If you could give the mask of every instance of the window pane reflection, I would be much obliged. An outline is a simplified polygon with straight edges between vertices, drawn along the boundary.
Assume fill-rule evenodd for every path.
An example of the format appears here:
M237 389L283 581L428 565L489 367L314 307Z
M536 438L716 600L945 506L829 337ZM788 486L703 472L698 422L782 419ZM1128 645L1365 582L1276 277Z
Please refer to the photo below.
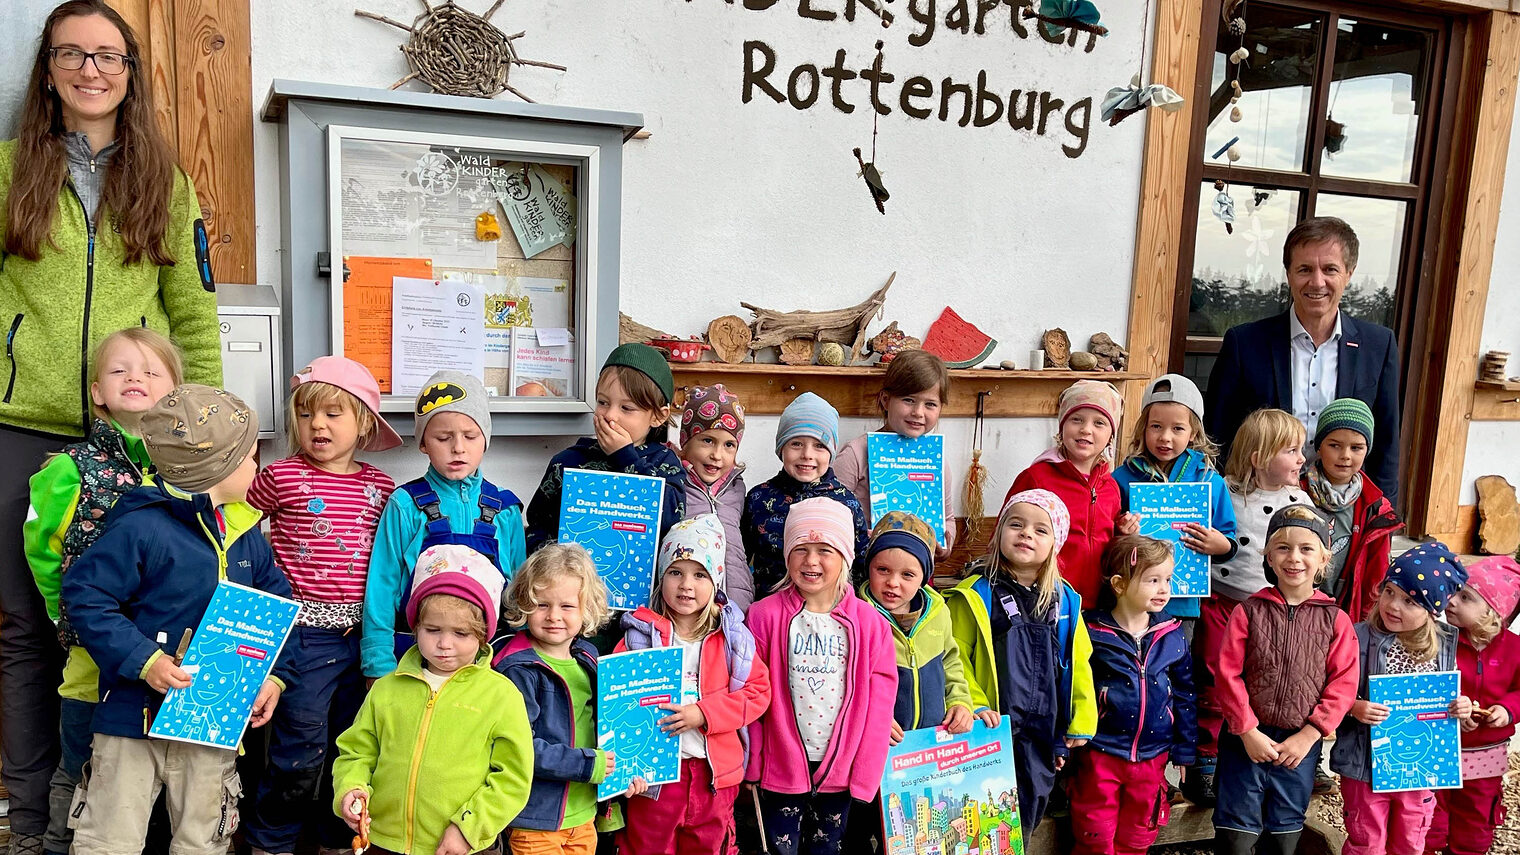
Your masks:
M1322 35L1322 19L1315 13L1253 5L1247 18L1249 27L1243 42L1251 57L1239 67L1243 94L1238 106L1243 114L1240 123L1230 121L1232 92L1230 81L1236 68L1227 59L1241 44L1241 36L1232 35L1222 24L1214 55L1208 127L1203 155L1208 159L1237 136L1242 157L1237 166L1302 171L1314 81Z
M1227 234L1223 223L1213 215L1213 203L1217 193L1211 181L1202 184L1188 323L1188 335L1221 336L1232 326L1276 314L1287 306L1286 280L1281 259L1282 243L1298 219L1299 193L1294 190L1257 188L1246 185L1233 185L1229 191L1235 202L1234 234Z
M1433 38L1430 32L1398 28L1378 23L1342 18L1338 24L1334 71L1329 91L1328 116L1322 174L1399 182L1410 181L1425 92L1426 70Z
M1360 246L1357 264L1341 303L1342 309L1355 318L1390 328L1394 326L1400 273L1402 268L1405 226L1409 203L1395 200L1362 198L1321 193L1317 198L1316 216L1334 216L1346 221L1356 232Z

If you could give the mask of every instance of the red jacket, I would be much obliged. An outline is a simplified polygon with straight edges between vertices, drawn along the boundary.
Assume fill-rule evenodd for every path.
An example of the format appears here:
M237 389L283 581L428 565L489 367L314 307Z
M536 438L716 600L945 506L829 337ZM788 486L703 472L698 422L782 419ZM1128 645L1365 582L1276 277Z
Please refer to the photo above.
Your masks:
M747 728L769 707L771 687L766 663L753 655L753 641L746 639L752 664L748 677L737 691L732 684L728 661L730 640L722 629L709 634L703 641L698 671L699 697L697 704L707 722L702 728L714 788L720 789L739 785L743 780L748 750L741 740L741 731L747 739ZM630 617L639 624L658 633L661 648L674 645L672 621L644 607L640 607ZM615 653L629 649L629 637L642 636L630 627L629 636L617 643Z
M1004 500L1004 505L1016 493L1031 489L1045 489L1057 495L1067 507L1071 520L1068 538L1058 557L1062 577L1080 594L1084 608L1095 607L1101 579L1101 555L1108 542L1114 537L1118 519L1123 513L1123 503L1120 489L1106 461L1097 462L1089 475L1084 475L1053 448L1043 453L1017 477Z
M1403 529L1404 524L1384 494L1364 471L1361 493L1353 508L1352 517L1353 522L1352 537L1342 575L1349 580L1336 601L1355 623L1367 619L1378 596L1378 590L1390 566L1391 540L1394 534ZM1300 482L1304 490L1309 493L1308 480L1305 476Z
M1502 706L1510 713L1511 723L1502 728L1481 727L1461 734L1463 748L1474 748L1507 742L1517 730L1513 720L1520 715L1520 635L1504 629L1480 652L1475 650L1464 630L1459 636L1457 651L1457 666L1461 674L1462 692L1471 699L1476 708L1486 708L1497 704Z

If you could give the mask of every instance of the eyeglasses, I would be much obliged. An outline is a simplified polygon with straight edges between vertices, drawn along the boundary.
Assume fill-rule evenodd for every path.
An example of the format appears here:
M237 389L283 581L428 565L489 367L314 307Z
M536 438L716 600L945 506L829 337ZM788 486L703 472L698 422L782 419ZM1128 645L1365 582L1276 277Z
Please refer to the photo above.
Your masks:
M127 55L111 52L86 52L71 48L56 48L49 48L48 52L57 67L64 70L78 70L83 68L86 60L92 60L100 73L108 75L120 75L134 59Z

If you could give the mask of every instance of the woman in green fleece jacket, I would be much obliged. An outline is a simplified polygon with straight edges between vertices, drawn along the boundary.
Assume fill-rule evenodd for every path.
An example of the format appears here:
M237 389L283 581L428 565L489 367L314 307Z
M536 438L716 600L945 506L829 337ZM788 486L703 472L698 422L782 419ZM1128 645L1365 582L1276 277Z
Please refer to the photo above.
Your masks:
M0 609L6 616L0 627L0 773L9 792L13 853L37 854L48 822L48 783L60 755L57 731L61 649L23 554L22 527L28 502L27 481L49 455L87 434L91 372L87 355L107 334L128 327L145 326L171 337L185 353L185 381L221 385L220 347L214 288L206 255L207 242L194 189L157 126L137 39L122 18L101 0L69 0L50 13L40 37L18 124L17 139L0 143L0 329L4 336L5 361L0 364Z

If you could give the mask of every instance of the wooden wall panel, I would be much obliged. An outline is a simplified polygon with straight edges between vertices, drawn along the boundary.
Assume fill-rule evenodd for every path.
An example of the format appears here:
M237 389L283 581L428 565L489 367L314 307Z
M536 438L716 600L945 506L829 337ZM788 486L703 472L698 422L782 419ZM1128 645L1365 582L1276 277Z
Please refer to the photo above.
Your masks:
M1451 314L1440 322L1449 329L1444 350L1433 355L1440 366L1438 406L1427 426L1433 463L1423 508L1416 505L1410 523L1412 533L1456 533L1461 530L1459 503L1470 419L1473 415L1483 323L1492 272L1492 262L1516 97L1515 87L1520 73L1520 16L1506 12L1494 12L1478 17L1476 29L1486 29L1485 52L1472 103L1472 159L1465 186L1455 198L1463 200Z
M1193 110L1201 108L1196 86L1202 5L1198 0L1157 0L1151 82L1166 84L1189 100L1189 108L1172 112L1148 110L1128 331L1129 371L1151 378L1167 372L1169 362L1181 236L1184 206L1189 195L1198 192L1187 184ZM1145 384L1133 382L1126 387L1126 413L1137 413Z
M210 239L213 270L218 281L245 283L256 282L250 4L248 0L108 0L138 33L144 53L140 72L150 79L161 126L178 152L181 165L195 181Z

